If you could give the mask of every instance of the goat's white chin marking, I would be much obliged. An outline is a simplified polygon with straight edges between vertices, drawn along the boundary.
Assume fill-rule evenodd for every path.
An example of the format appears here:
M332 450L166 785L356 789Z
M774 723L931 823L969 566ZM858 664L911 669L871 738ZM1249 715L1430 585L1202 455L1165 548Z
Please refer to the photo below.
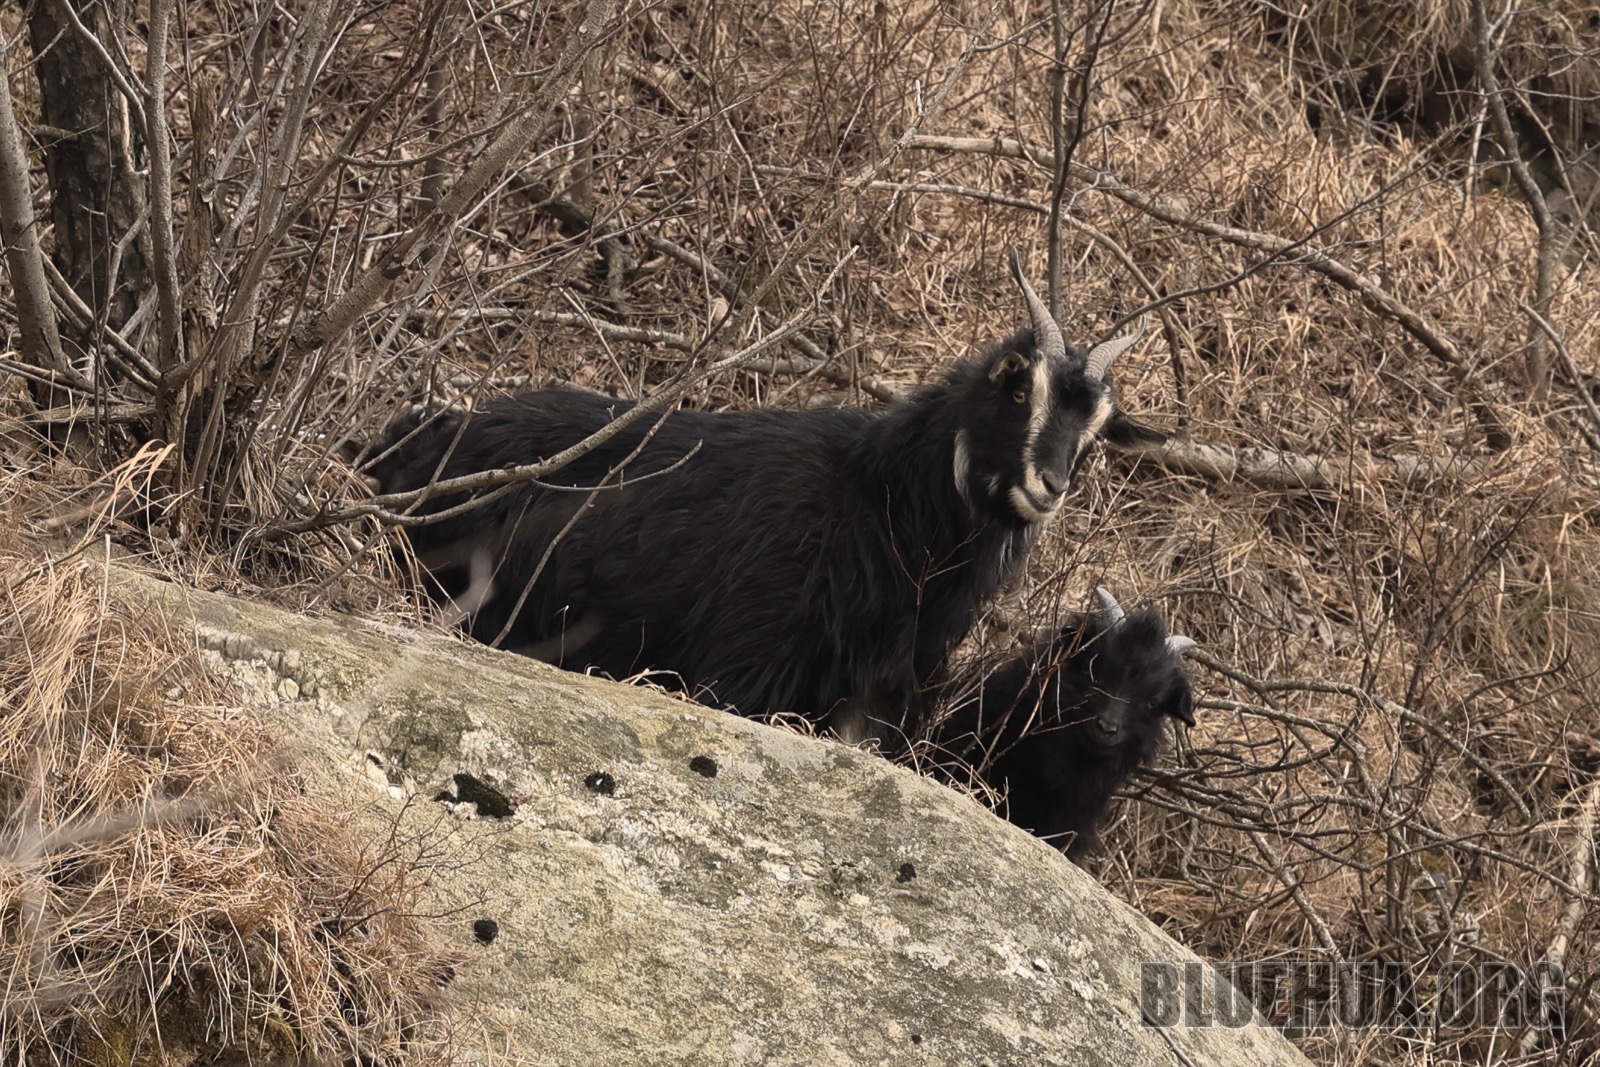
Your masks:
M1020 486L1013 486L1008 495L1014 509L1024 521L1041 525L1050 521L1059 509L1059 505L1053 506L1046 510L1039 509Z

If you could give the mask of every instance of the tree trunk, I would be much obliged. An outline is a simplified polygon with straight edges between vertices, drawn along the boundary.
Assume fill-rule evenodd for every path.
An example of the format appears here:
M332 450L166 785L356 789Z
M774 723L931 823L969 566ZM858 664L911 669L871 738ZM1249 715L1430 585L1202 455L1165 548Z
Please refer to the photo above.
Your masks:
M77 294L107 324L116 329L131 316L150 279L142 240L129 237L144 202L144 186L137 176L135 152L139 146L124 102L92 48L62 15L61 0L35 0L28 17L30 39L37 61L34 66L40 89L41 123L50 136L41 134L54 228L53 261ZM106 5L95 0L66 0L91 32L105 40L112 36ZM118 242L129 239L121 254L117 279L108 277Z

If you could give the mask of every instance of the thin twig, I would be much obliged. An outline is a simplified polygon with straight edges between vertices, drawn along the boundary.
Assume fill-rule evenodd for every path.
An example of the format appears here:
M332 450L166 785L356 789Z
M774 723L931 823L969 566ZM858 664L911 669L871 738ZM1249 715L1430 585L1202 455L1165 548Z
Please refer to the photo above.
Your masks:
M590 0L583 18L554 67L545 77L528 105L412 229L354 281L344 294L322 313L311 317L295 334L292 345L301 352L318 348L343 335L395 281L409 273L419 261L430 261L440 252L435 243L445 237L492 179L544 129L557 102L565 96L581 66L582 59L609 31L615 0Z
M151 227L150 231L158 305L159 337L156 364L163 372L181 362L179 296L180 286L174 248L172 162L166 106L166 88L168 32L173 0L152 0L150 19L147 81L148 85L148 136Z
M262 535L268 541L325 525L378 514L375 509L404 509L433 494L475 491L544 478L598 448L632 424L667 408L700 384L722 374L748 366L808 321L814 309L809 305L777 329L736 352L722 356L702 369L688 368L587 438L537 463L477 473L441 481L414 490L377 496L357 507L323 513L269 527ZM856 252L851 248L841 258L817 290L819 298Z
M85 335L104 340L110 345L105 357L137 386L148 391L153 391L159 378L158 372L122 334L105 323L87 305L66 280L49 257L42 257L44 271L56 300L69 320L73 320Z
M1589 417L1596 430L1600 432L1600 405L1597 405L1563 339L1547 319L1534 308L1522 303L1521 308L1552 343L1564 370L1572 382L1583 409Z
M614 479L620 479L626 470L643 452L669 418L671 408L662 411L654 423L641 437L638 443L629 453L609 469L598 484L591 488L586 498L573 512L562 527L546 545L532 573L524 583L515 602L510 609L505 623L489 644L497 649L511 632L535 586L544 572L557 547L591 506L600 493L612 485ZM682 466L700 448L698 443L690 452L666 469L672 470Z
M1484 0L1472 0L1475 35L1474 44L1475 74L1507 159L1511 173L1527 202L1539 235L1536 263L1535 305L1540 316L1548 317L1552 295L1556 236L1548 206L1543 193L1521 154L1494 68L1495 58ZM1547 335L1531 327L1525 374L1535 399L1543 401L1549 389L1549 372L1546 351ZM1515 10L1507 7L1507 20Z
M1358 295L1368 307L1401 326L1442 363L1483 425L1491 448L1500 451L1510 446L1510 436L1472 379L1472 362L1465 357L1456 342L1427 315L1414 309L1384 289L1379 282L1308 243L1309 239L1294 240L1198 218L1178 205L1129 186L1112 175L1075 162L1071 171L1093 189L1109 194L1159 220L1199 234L1216 237L1238 246L1263 251L1275 257L1295 255L1294 263L1329 278ZM987 154L1030 161L1047 168L1053 164L1049 152L1012 139L918 136L908 147L947 151Z

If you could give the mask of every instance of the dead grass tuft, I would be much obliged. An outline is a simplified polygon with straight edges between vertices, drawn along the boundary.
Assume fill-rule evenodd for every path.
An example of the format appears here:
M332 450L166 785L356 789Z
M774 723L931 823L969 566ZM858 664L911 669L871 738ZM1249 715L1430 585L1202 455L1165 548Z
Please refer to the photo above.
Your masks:
M417 902L422 877L399 845L367 846L351 836L348 813L328 810L279 738L200 668L192 641L108 597L99 568L52 559L9 522L0 531L0 925L0 1058L10 1062L153 1064L239 1054L259 1062L392 1061L429 1050L438 988L449 964ZM16 493L15 478L0 493Z

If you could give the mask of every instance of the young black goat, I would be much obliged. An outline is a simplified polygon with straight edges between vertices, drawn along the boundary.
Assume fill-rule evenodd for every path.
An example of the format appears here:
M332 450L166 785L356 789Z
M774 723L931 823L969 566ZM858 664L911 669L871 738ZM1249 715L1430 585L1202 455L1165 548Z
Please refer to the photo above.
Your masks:
M668 672L699 698L750 715L795 711L854 740L910 728L920 721L920 695L1005 578L1020 568L1040 528L1056 514L1079 464L1096 436L1134 442L1154 436L1118 410L1105 371L1139 335L1111 340L1088 352L1070 346L1012 259L1034 326L879 415L861 410L674 413L652 428L645 419L566 467L543 486L526 485L458 516L409 528L413 546L446 595L491 588L467 605L473 635L577 670L594 669L622 679L645 670ZM368 469L385 493L414 489L438 480L542 460L582 440L629 407L628 403L573 389L548 389L492 401L456 419L402 419L373 448ZM420 511L440 511L466 502L463 494L434 494Z
M952 681L947 692L964 690L935 731L936 760L957 759L1007 798L1008 819L1063 848L1076 861L1091 849L1113 795L1138 767L1150 764L1159 748L1165 718L1194 725L1190 676L1180 654L1195 643L1185 636L1169 636L1162 616L1151 607L1128 616L1109 592L1100 588L1101 612L1078 616L971 686Z

